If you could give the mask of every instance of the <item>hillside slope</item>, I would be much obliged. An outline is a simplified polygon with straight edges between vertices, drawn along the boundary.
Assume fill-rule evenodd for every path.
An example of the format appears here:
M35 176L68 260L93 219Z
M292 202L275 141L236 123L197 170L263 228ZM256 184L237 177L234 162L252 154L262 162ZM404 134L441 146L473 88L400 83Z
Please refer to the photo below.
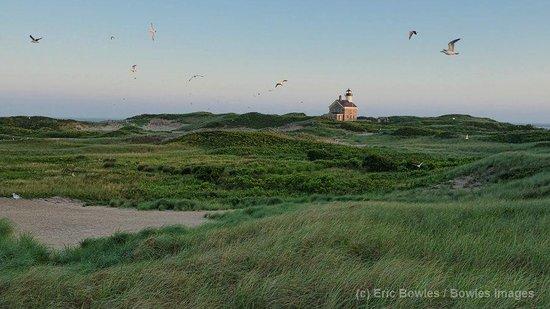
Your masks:
M82 248L51 254L28 239L14 240L4 227L0 235L0 254L3 258L0 275L0 306L15 307L69 306L74 307L158 307L182 307L209 308L222 306L237 307L348 307L360 305L416 308L457 306L466 307L542 307L550 302L547 291L550 286L550 261L547 249L550 245L550 212L547 207L549 199L539 201L515 202L481 201L464 203L420 204L377 202L339 203L302 207L255 209L227 215L218 223L193 230L170 228L158 231L145 231L136 235L119 234L107 239L84 242ZM392 290L398 289L447 291L447 297L393 298L356 298L357 290L371 290L377 288ZM533 291L532 297L516 297L451 298L448 289L477 290ZM283 211L279 216L268 215ZM246 218L261 217L252 221Z

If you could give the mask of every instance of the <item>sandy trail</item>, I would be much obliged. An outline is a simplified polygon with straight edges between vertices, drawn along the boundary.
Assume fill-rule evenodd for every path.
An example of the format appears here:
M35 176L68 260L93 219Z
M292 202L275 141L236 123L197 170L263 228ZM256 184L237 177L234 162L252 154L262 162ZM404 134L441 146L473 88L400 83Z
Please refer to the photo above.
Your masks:
M62 248L77 245L84 239L111 235L117 231L136 232L148 227L159 227L177 224L192 227L207 221L203 216L209 212L203 211L140 211L133 209L124 209L94 206L83 207L83 203L66 199L56 198L51 199L19 200L0 198L0 218L6 218L12 222L18 233L28 233L43 243L54 248Z

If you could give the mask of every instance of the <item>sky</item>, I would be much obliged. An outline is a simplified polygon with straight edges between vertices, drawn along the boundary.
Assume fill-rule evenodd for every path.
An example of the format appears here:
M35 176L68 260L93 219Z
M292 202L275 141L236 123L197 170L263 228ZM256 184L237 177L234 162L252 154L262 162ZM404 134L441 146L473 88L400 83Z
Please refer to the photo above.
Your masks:
M1 0L0 8L0 116L37 115L67 118L103 118L118 119L142 113L182 113L198 111L243 113L253 111L267 113L303 112L309 115L325 114L333 101L348 88L352 88L361 116L409 115L432 116L453 113L467 114L518 123L550 123L550 0L492 1L361 1L289 0L267 1L181 1L103 1L45 1ZM454 38L463 38L456 45L459 56L449 57L439 52ZM157 29L156 41L152 42L147 31L151 21ZM277 81L288 78L288 83L269 93ZM29 34L43 38L39 44L30 44ZM408 41L408 30L418 30L418 36ZM205 78L188 81L193 74L205 74ZM133 64L137 65L136 80L129 70Z

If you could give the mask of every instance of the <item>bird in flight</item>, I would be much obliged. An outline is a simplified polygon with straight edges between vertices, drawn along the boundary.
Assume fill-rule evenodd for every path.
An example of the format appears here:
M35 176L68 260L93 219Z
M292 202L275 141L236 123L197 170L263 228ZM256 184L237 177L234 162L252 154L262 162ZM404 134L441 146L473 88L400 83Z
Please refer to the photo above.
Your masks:
M203 78L206 76L197 74L195 75L194 75L187 81L190 82L194 79L197 78Z
M280 87L278 86L283 86L284 84L288 82L288 80L284 79L286 80L283 80L279 82L276 83L275 88Z
M422 162L418 164L413 163L414 166L418 168L421 168L424 163L425 162Z
M413 35L418 35L417 31L413 30L409 31L409 40L411 39Z
M152 41L155 41L155 38L157 30L155 28L153 24L154 23L150 23L150 25L149 30L148 30L151 37Z
M38 38L35 38L31 35L28 36L31 38L31 43L39 43L39 42L42 38L43 37Z
M459 37L458 39L452 40L452 41L448 43L448 49L443 49L441 52L445 54L451 56L460 54L457 52L455 52L455 43L459 41L460 39Z
M114 40L115 38L115 36L111 35L110 38L110 40Z
M134 75L134 79L138 79L137 78L135 75L137 72L137 65L135 64L131 66L131 70L130 70L133 75Z

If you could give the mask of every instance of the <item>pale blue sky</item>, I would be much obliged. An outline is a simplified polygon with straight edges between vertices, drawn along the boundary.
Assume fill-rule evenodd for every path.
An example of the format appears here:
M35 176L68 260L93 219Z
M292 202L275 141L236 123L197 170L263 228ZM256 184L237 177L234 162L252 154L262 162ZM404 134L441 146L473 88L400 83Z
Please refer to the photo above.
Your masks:
M43 115L61 117L119 118L142 113L180 113L201 110L216 112L238 112L257 111L267 113L304 112L308 114L323 114L333 99L348 88L353 89L361 114L372 116L405 114L427 116L449 113L463 113L515 122L550 122L550 31L550 1L406 1L286 1L27 1L3 0L0 6L0 115ZM439 52L450 40L459 37L464 38L456 45L460 55L454 58L445 56ZM156 42L151 42L147 32L148 22L153 22L158 30ZM273 92L266 92L279 79L289 79L288 85ZM40 44L30 44L28 34L45 37ZM137 80L132 78L129 72L131 64L138 64ZM206 74L206 78L188 83L187 79L194 74ZM417 29L419 36L408 42L408 29ZM252 95L259 91L265 92L259 98ZM118 38L110 42L109 35L114 35Z

